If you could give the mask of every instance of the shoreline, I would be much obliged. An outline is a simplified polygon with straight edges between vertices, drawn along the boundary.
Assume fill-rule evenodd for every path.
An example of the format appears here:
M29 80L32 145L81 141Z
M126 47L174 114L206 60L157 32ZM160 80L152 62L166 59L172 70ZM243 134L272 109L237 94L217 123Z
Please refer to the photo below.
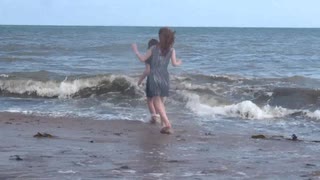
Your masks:
M193 122L173 122L174 134L170 135L160 134L160 127L139 121L129 120L98 120L79 118L38 116L1 112L0 117L0 179L104 179L108 178L115 179L213 179L283 179L320 178L318 150L320 149L319 143L297 141L254 139L250 137L256 133L253 129L252 134L244 135L236 132L229 134L218 131L209 131ZM53 135L53 137L34 137L37 133Z

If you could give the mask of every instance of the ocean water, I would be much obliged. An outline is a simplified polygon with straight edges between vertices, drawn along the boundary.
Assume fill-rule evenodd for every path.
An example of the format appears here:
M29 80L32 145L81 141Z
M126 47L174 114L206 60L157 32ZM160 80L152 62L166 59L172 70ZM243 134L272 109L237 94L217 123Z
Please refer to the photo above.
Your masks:
M177 56L183 60L183 65L177 68L169 67L171 82L170 97L165 100L169 118L175 123L181 119L188 121L195 121L209 130L244 133L250 129L273 134L289 135L295 133L304 138L313 140L320 137L320 34L320 29L232 28L173 28L176 32L176 42L174 46L177 52ZM120 119L148 121L149 115L144 92L145 86L137 86L138 77L144 71L144 64L140 63L131 51L130 43L137 42L140 50L145 52L149 38L157 38L158 27L82 27L48 26L0 26L0 111L30 113L39 115L88 117L101 120Z

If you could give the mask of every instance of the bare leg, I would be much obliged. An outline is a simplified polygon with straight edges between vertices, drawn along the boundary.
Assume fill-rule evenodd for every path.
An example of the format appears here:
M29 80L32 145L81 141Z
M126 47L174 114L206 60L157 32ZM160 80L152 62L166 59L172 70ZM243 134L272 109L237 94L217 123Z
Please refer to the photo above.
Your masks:
M138 86L140 86L142 82L148 74L147 74L145 70L144 72L140 77L138 81Z
M147 97L147 103L149 110L150 114L152 115L156 114L156 108L155 110L153 99L151 97Z
M164 105L165 102L165 97L161 97L161 101L162 101Z
M139 79L138 84L138 86L140 86L143 80L149 75L150 71L150 65L146 63L145 66L145 70Z
M150 115L151 113L151 118L150 123L154 124L157 123L158 120L159 122L160 118L160 117L157 113L155 108L154 103L152 98L148 97L147 100L147 104L149 109Z
M166 112L165 107L160 97L161 96L157 96L152 98L155 106L156 111L160 114L161 119L162 123L166 126L164 127L171 128L171 125L169 120L168 119Z

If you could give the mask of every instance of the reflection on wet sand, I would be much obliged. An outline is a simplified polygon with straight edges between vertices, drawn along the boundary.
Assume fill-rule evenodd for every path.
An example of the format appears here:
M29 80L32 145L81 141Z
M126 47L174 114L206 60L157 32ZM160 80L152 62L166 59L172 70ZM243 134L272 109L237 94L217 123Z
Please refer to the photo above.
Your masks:
M168 147L172 138L174 138L174 136L170 135L166 135L160 134L156 126L155 128L149 129L144 131L140 133L139 142L139 147L141 148L142 152L140 153L138 158L139 162L140 169L144 179L146 179L160 177L164 176L169 171L168 167L165 163L164 161L168 158L167 154L168 154L166 146L167 147Z

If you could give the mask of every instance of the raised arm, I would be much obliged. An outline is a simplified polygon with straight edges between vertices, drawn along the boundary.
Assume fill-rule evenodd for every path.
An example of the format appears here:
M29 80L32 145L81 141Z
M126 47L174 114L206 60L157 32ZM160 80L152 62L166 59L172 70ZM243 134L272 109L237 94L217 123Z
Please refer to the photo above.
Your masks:
M135 44L132 44L132 49L133 51L136 55L140 61L144 62L149 58L151 57L152 53L151 48L147 51L145 55L140 54L139 50L138 49L137 44L133 43Z
M173 66L178 66L182 64L182 61L181 60L176 58L176 56L175 49L172 50L171 61Z

